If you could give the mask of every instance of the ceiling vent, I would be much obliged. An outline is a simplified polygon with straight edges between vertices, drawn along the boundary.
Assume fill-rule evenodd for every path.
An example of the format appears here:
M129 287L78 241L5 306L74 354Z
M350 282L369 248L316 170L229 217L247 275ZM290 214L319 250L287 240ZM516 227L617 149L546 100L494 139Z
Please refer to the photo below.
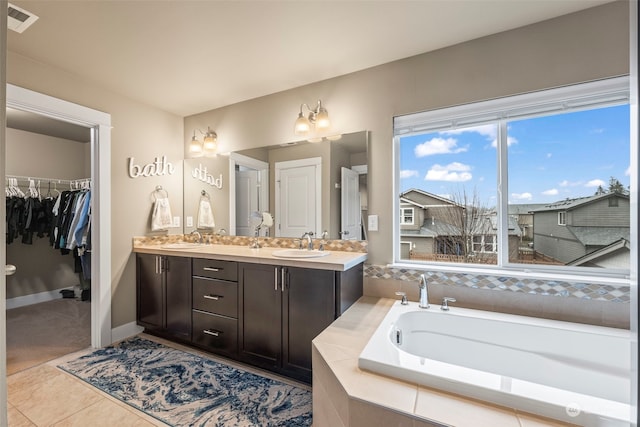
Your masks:
M38 16L26 10L11 4L12 3L8 3L8 28L19 33L23 32L37 20L38 20Z

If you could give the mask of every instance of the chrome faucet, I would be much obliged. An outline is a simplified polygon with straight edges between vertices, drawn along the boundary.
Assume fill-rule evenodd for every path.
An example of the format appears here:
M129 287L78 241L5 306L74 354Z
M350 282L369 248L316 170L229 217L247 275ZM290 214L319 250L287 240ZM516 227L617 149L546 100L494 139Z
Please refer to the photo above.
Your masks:
M311 230L310 232L306 232L301 236L300 241L300 249L302 249L302 242L306 237L307 241L307 249L309 250L313 250L313 244L312 237L314 234Z
M420 294L419 303L419 308L421 308L425 309L429 308L428 295L427 282L426 278L424 274L421 274L420 278L419 289Z
M197 243L203 243L203 239L202 236L200 232L196 230L195 230L190 233L191 235L195 235L198 238Z

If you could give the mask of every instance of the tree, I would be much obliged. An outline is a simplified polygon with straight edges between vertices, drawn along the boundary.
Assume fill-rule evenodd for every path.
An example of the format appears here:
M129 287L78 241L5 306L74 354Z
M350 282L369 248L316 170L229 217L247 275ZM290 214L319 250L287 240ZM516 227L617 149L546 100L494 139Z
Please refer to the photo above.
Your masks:
M610 177L609 184L608 192L611 193L615 193L624 194L626 191L622 183L617 179L613 177Z
M466 188L462 189L452 193L452 206L446 206L428 207L428 214L432 219L432 225L437 232L436 243L437 247L435 253L459 256L458 262L495 264L497 260L495 254L489 250L484 252L482 244L493 246L494 241L488 242L482 239L496 239L497 236L491 224L489 209L482 205L476 190L471 195L467 193Z

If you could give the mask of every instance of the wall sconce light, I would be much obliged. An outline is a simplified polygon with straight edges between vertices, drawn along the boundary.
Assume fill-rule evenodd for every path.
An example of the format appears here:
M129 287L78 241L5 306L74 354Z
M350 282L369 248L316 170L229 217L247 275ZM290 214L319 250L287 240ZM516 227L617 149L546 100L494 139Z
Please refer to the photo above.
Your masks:
M313 125L317 131L329 129L330 125L330 122L327 110L322 105L320 100L318 100L315 109L311 109L307 104L300 104L300 111L294 127L294 134L301 136L306 136L311 130ZM303 110L304 106L309 111L308 116L304 117Z
M191 139L189 148L190 152L194 154L198 154L211 155L216 153L217 149L217 134L208 127L207 131L205 132L198 130L204 137L202 143L196 136L196 129L194 132L192 139Z

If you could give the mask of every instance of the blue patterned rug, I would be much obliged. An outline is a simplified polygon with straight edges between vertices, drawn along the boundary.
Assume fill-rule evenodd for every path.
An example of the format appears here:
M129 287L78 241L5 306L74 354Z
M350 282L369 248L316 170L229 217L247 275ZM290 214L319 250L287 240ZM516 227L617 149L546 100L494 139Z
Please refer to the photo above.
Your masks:
M139 337L134 337L118 344L97 350L71 361L60 364L60 368L145 413L173 426L288 426L312 426L312 397L310 391L245 371Z

